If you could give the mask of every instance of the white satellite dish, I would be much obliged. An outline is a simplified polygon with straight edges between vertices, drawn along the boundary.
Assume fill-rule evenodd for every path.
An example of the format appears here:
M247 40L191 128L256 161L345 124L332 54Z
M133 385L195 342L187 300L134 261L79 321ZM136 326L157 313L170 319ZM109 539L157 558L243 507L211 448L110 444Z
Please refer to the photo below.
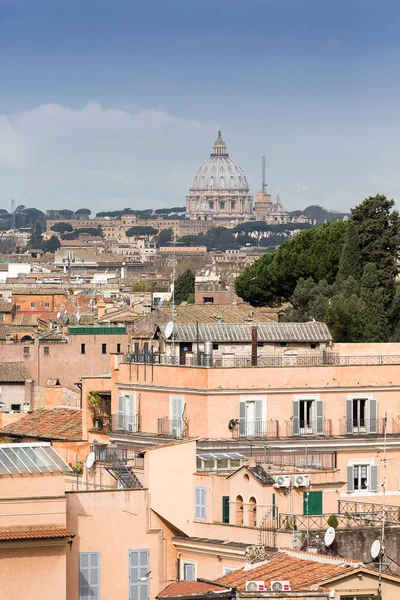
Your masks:
M334 528L333 527L329 527L325 532L324 537L324 543L326 547L330 547L335 539L336 532Z
M61 314L59 311L57 314L57 315L58 320L61 316Z
M81 316L79 312L76 314L76 320L79 324L81 317Z
M95 453L93 452L91 452L88 456L86 460L86 464L85 465L87 469L90 469L93 465L95 461Z
M380 540L376 540L372 543L371 548L371 550L370 551L372 559L374 559L378 558L381 552L381 544Z
M174 329L174 325L173 321L169 321L166 326L165 332L165 336L167 339L171 337L172 334Z

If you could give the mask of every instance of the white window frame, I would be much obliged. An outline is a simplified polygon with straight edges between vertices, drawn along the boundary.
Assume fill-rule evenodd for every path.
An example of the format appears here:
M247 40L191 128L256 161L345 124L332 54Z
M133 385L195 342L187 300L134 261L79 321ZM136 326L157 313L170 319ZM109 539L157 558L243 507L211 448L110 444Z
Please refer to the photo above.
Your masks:
M242 395L239 400L238 407L239 429L240 427L240 408L242 403L246 404L248 402L261 402L261 423L266 424L267 420L267 395ZM246 428L247 431L248 424L247 417L245 420ZM245 437L247 436L242 436Z
M122 390L119 390L117 402L118 429L123 429L130 432L130 423L132 423L132 432L137 432L138 426L136 422L136 393ZM122 396L124 399L124 409L122 413L119 409L119 400ZM130 400L131 396L133 398L132 407L132 413L129 409ZM124 427L119 427L120 423L119 417L122 417ZM127 427L125 427L126 423Z
M184 420L183 418L185 410L185 396L181 394L170 394L169 399L169 417L171 428L171 432L176 438L182 437L183 433L184 425ZM182 413L180 418L180 426L178 422L179 419L175 419L174 416L173 405L175 400L181 400L182 404ZM174 421L178 421L175 424Z
M183 559L182 561L181 572L181 581L193 581L197 580L197 562L192 560L187 560ZM193 580L185 579L185 566L188 565L193 566L194 570L194 578Z
M346 470L347 472L347 467L363 466L367 467L367 489L359 489L351 491L351 492L346 489L346 494L353 496L360 496L379 493L379 468L378 471L378 490L370 490L371 482L371 467L375 466L378 467L376 464L374 459L359 459L355 458L353 459L349 459L347 465ZM353 481L353 488L354 486L354 479ZM353 476L354 478L354 471Z

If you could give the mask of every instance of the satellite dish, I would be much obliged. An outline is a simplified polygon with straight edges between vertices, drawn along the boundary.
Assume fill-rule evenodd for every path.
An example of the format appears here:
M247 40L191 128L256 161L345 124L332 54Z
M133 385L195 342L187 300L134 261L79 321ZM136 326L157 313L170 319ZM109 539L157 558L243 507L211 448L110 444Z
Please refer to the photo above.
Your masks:
M81 316L79 312L78 312L76 316L76 320L79 324L81 317Z
M335 539L336 532L334 528L333 527L329 527L326 531L324 537L324 543L326 547L330 547Z
M61 316L61 314L59 311L57 314L57 315L58 320Z
M376 540L372 543L371 548L371 550L370 551L372 559L374 559L378 558L381 552L381 544L380 540Z
M87 469L90 469L93 465L95 461L95 453L93 452L91 452L88 456L86 460L86 465L85 465Z
M171 337L172 334L174 329L174 325L173 321L169 321L166 326L165 332L165 336L167 339Z

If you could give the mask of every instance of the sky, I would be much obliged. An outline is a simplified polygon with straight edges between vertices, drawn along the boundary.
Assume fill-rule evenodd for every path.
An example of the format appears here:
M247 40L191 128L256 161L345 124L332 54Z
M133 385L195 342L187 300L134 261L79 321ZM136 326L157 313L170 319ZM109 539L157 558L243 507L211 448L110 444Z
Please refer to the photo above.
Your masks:
M231 157L245 169L253 195L261 188L261 156L266 156L268 190L273 196L279 192L284 205L292 211L316 203L330 209L347 211L368 196L383 193L400 204L399 146L400 142L400 0L93 0L0 0L0 207L9 209L10 201L42 209L87 207L94 212L132 207L138 209L183 206L195 170L208 157L220 125Z

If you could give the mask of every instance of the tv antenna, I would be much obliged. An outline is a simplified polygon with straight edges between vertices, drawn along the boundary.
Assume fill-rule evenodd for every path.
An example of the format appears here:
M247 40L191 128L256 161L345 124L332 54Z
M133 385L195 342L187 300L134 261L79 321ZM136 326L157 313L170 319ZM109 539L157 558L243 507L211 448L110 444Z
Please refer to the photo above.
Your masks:
M267 185L266 182L266 161L265 156L262 156L262 191L265 193Z
M15 206L15 199L12 199L11 201L11 205L12 223L12 229L15 230L16 228L16 223Z
M175 290L176 268L177 261L176 254L176 237L175 230L173 230L173 253L172 257L167 258L167 262L172 265L172 284L171 307L171 320L166 327L172 323L172 332L171 330L172 338L172 364L176 363L175 362L175 337L174 333L175 309Z

